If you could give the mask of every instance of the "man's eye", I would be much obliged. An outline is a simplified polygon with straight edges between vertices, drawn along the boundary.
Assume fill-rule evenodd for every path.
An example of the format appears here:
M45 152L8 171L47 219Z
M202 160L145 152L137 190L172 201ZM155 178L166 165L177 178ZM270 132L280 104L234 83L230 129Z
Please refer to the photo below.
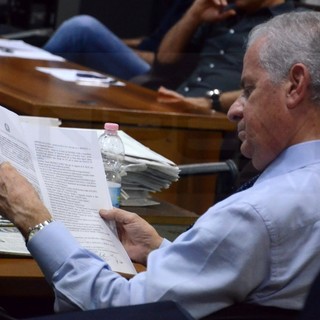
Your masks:
M247 99L248 99L251 94L253 90L253 87L251 86L247 86L249 87L244 87L243 91L242 92L242 96Z

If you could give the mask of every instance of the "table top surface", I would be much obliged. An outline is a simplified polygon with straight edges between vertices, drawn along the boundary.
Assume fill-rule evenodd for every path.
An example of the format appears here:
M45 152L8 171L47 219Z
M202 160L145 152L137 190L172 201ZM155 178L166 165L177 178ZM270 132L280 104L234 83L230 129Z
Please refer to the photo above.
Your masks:
M204 114L201 109L195 110L195 107L181 101L173 103L162 103L157 101L157 92L125 81L125 86L96 87L90 86L81 86L74 82L67 82L36 70L36 67L66 68L87 70L83 67L69 62L37 60L0 57L0 103L19 114L60 118L62 120L70 120L100 122L104 119L111 121L138 125L146 123L151 126L168 126L224 130L234 130L235 126L228 120L224 114L218 113Z

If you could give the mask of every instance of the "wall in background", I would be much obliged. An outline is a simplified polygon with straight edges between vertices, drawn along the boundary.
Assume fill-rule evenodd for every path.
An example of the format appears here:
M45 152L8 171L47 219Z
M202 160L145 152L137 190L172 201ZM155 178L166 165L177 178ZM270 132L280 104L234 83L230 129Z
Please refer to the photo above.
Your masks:
M302 0L299 2L311 5L320 5L320 1L318 0Z
M58 7L56 19L56 26L58 26L65 20L72 16L79 14L88 14L95 17L111 29L116 34L120 37L127 38L149 34L154 29L162 15L172 0L89 0L58 0Z
M73 16L78 14L80 9L81 0L58 0L57 7L56 17L55 22L55 27L59 26L63 21Z
M108 27L116 34L120 37L134 37L149 34L154 26L157 14L157 10L162 1L158 0L107 0L109 1L101 0L81 0L80 8L79 12L89 14L97 18Z

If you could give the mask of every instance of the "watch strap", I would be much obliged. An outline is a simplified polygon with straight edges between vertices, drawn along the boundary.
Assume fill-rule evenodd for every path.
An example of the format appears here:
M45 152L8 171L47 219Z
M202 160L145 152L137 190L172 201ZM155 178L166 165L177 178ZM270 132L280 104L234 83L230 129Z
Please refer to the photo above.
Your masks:
M51 219L48 219L32 227L29 227L29 233L27 237L26 238L26 244L28 243L37 232L41 230L46 226L53 222L55 220Z
M222 107L220 101L220 96L222 92L218 89L215 89L207 91L206 96L211 99L212 105L212 109L219 112L222 112Z

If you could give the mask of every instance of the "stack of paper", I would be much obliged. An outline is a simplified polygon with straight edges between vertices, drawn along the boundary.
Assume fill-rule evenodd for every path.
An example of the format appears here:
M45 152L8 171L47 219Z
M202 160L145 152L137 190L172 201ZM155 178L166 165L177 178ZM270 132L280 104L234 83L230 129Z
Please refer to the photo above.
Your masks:
M158 192L169 187L171 183L178 180L179 176L179 167L171 161L148 148L131 137L124 132L120 130L119 135L124 143L125 151L125 161L124 166L125 174L122 178L122 188L124 192L121 203L122 206L144 206L158 204L150 198L150 193ZM98 137L103 133L103 130L98 130Z
M26 43L22 40L16 40L0 39L0 56L28 59L46 60L53 61L64 61L65 59L59 56L50 53L42 49Z

